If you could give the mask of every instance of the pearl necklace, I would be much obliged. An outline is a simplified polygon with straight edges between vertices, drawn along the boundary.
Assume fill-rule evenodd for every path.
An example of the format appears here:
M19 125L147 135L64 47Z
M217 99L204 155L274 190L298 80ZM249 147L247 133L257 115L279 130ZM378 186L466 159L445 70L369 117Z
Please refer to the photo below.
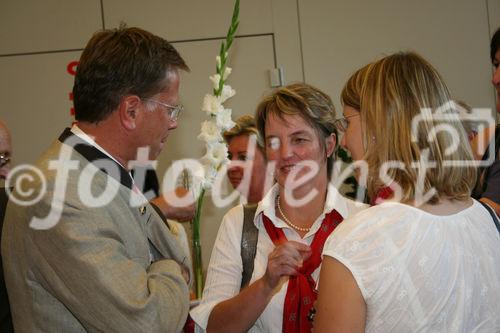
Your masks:
M284 220L289 226L298 231L305 232L309 232L311 228L311 227L306 228L298 226L292 223L286 216L282 210L280 204L280 197L278 194L277 199L277 206L280 213Z

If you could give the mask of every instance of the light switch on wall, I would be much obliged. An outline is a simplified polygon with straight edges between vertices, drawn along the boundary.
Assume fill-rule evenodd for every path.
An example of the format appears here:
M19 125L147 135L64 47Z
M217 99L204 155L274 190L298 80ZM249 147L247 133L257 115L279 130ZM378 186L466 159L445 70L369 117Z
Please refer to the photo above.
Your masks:
M284 85L284 72L282 67L277 68L271 69L269 71L270 82L270 86L273 87L279 87Z

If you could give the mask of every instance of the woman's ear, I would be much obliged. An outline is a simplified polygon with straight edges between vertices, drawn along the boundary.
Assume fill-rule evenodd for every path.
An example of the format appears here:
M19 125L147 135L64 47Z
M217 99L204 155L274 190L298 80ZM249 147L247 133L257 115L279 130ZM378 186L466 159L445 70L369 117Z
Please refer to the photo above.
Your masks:
M327 158L331 156L334 153L337 142L336 134L335 133L331 133L328 137L325 138L325 142L326 152Z
M132 130L136 128L137 123L137 119L141 102L139 97L135 95L127 95L122 98L118 107L119 114L121 123L124 128L128 130Z

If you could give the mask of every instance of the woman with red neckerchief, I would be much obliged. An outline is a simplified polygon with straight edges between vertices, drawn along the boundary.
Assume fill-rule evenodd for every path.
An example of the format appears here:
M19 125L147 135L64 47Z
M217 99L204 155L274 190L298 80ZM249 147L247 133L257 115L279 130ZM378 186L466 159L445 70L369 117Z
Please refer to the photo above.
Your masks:
M369 197L375 198L376 205L363 211L341 224L326 242L324 247L314 332L500 332L500 252L498 248L500 237L495 225L494 213L470 197L476 176L471 149L465 132L456 114L447 88L439 74L426 60L414 53L397 53L370 64L355 72L345 85L341 97L344 106L342 124L344 134L341 144L350 151L354 160L364 160L368 166L367 188Z
M243 209L241 205L230 210L223 219L212 253L202 303L190 313L199 328L212 332L311 332L311 323L307 317L316 298L315 289L321 263L321 253L325 240L343 219L353 215L366 207L341 196L329 181L337 139L335 125L335 111L330 98L318 89L306 84L294 84L279 89L262 100L257 109L256 116L257 127L264 140L268 164L274 164L276 183L259 203L252 222L258 230L258 236L252 276L247 286L241 286L243 268L240 252L243 223Z

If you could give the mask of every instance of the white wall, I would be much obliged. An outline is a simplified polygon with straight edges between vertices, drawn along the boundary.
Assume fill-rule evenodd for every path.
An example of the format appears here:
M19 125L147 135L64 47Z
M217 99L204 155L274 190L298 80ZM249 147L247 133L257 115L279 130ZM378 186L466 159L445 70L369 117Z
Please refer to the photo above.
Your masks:
M341 90L345 82L354 71L365 64L386 55L399 51L411 50L419 53L430 61L443 76L455 98L465 101L474 107L494 108L494 95L491 80L492 67L489 56L490 28L488 18L499 20L500 15L499 0L489 1L489 17L487 2L474 0L422 0L418 1L400 0L380 0L374 1L352 0L318 1L299 0L305 80L326 90L339 105L338 101Z

